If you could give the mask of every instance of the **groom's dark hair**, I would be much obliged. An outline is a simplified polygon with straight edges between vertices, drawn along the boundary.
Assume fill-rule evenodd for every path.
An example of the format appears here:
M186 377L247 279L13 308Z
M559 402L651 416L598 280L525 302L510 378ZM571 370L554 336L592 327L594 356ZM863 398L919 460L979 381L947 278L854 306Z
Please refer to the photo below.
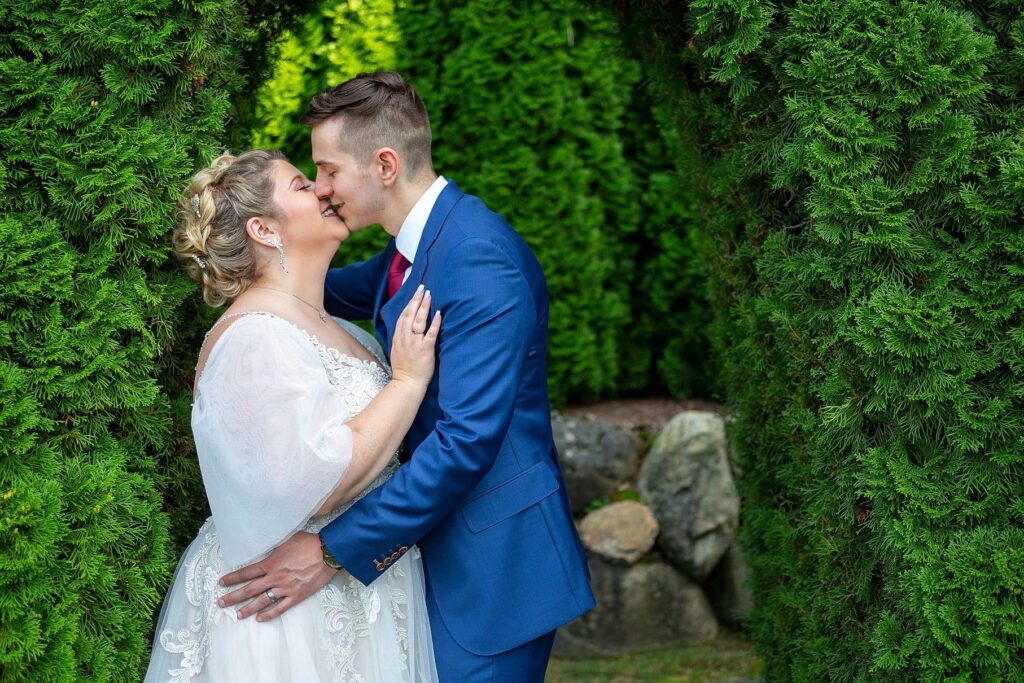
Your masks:
M300 122L312 126L336 117L343 119L344 139L340 141L342 149L364 159L380 147L391 147L397 150L407 166L410 178L416 178L422 171L432 170L431 149L431 133L427 111L422 99L399 73L388 71L361 74L312 98Z

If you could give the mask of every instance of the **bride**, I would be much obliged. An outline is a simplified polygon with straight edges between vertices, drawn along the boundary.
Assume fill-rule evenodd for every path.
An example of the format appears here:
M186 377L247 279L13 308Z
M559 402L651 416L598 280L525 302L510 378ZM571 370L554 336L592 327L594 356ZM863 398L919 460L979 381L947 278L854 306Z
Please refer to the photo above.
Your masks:
M371 336L349 322L329 317L323 308L323 283L332 257L349 234L345 223L313 193L310 182L277 151L253 150L237 156L222 155L192 179L173 237L174 248L210 305L231 304L207 334L197 364L191 422L211 515L181 559L158 623L146 682L363 681L384 683L436 681L420 556L414 547L368 588L342 570L320 569L335 574L315 599L300 602L272 622L236 618L234 609L218 607L220 575L261 558L298 530L318 531L366 492L384 482L398 466L397 452L432 378L440 315L428 320L430 292L418 292L400 317L388 370L383 351ZM267 595L272 603L289 600L289 595Z

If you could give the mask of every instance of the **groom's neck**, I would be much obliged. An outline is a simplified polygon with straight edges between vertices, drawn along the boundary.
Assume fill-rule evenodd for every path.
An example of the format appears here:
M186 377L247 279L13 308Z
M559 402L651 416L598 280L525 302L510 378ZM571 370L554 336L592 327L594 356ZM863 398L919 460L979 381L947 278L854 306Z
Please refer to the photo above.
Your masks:
M394 186L389 194L384 211L384 216L381 224L387 233L393 237L397 236L406 218L416 203L430 187L437 178L437 174L432 171L413 181L401 181Z

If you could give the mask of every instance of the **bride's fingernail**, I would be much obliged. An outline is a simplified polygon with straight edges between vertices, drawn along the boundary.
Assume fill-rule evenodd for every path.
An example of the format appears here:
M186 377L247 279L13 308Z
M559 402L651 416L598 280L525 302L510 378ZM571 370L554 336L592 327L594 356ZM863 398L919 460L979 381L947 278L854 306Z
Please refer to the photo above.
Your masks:
M219 579L218 582L220 586L224 586L226 585L223 579Z
M421 283L418 287L417 289L417 293L422 293L424 290L424 284Z
M217 602L218 606L222 608L225 606L224 600L222 599L218 599Z

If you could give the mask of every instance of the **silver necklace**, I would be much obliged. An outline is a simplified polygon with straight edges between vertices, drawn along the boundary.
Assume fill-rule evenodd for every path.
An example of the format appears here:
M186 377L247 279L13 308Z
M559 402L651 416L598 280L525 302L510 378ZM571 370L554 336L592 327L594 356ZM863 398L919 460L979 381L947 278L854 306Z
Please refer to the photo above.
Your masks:
M318 309L307 301L295 294L288 291L266 286L257 286L255 285L250 288L255 288L266 289L290 295L291 296L308 306L315 311L317 311L322 322L326 323L328 319L328 313L323 309Z

